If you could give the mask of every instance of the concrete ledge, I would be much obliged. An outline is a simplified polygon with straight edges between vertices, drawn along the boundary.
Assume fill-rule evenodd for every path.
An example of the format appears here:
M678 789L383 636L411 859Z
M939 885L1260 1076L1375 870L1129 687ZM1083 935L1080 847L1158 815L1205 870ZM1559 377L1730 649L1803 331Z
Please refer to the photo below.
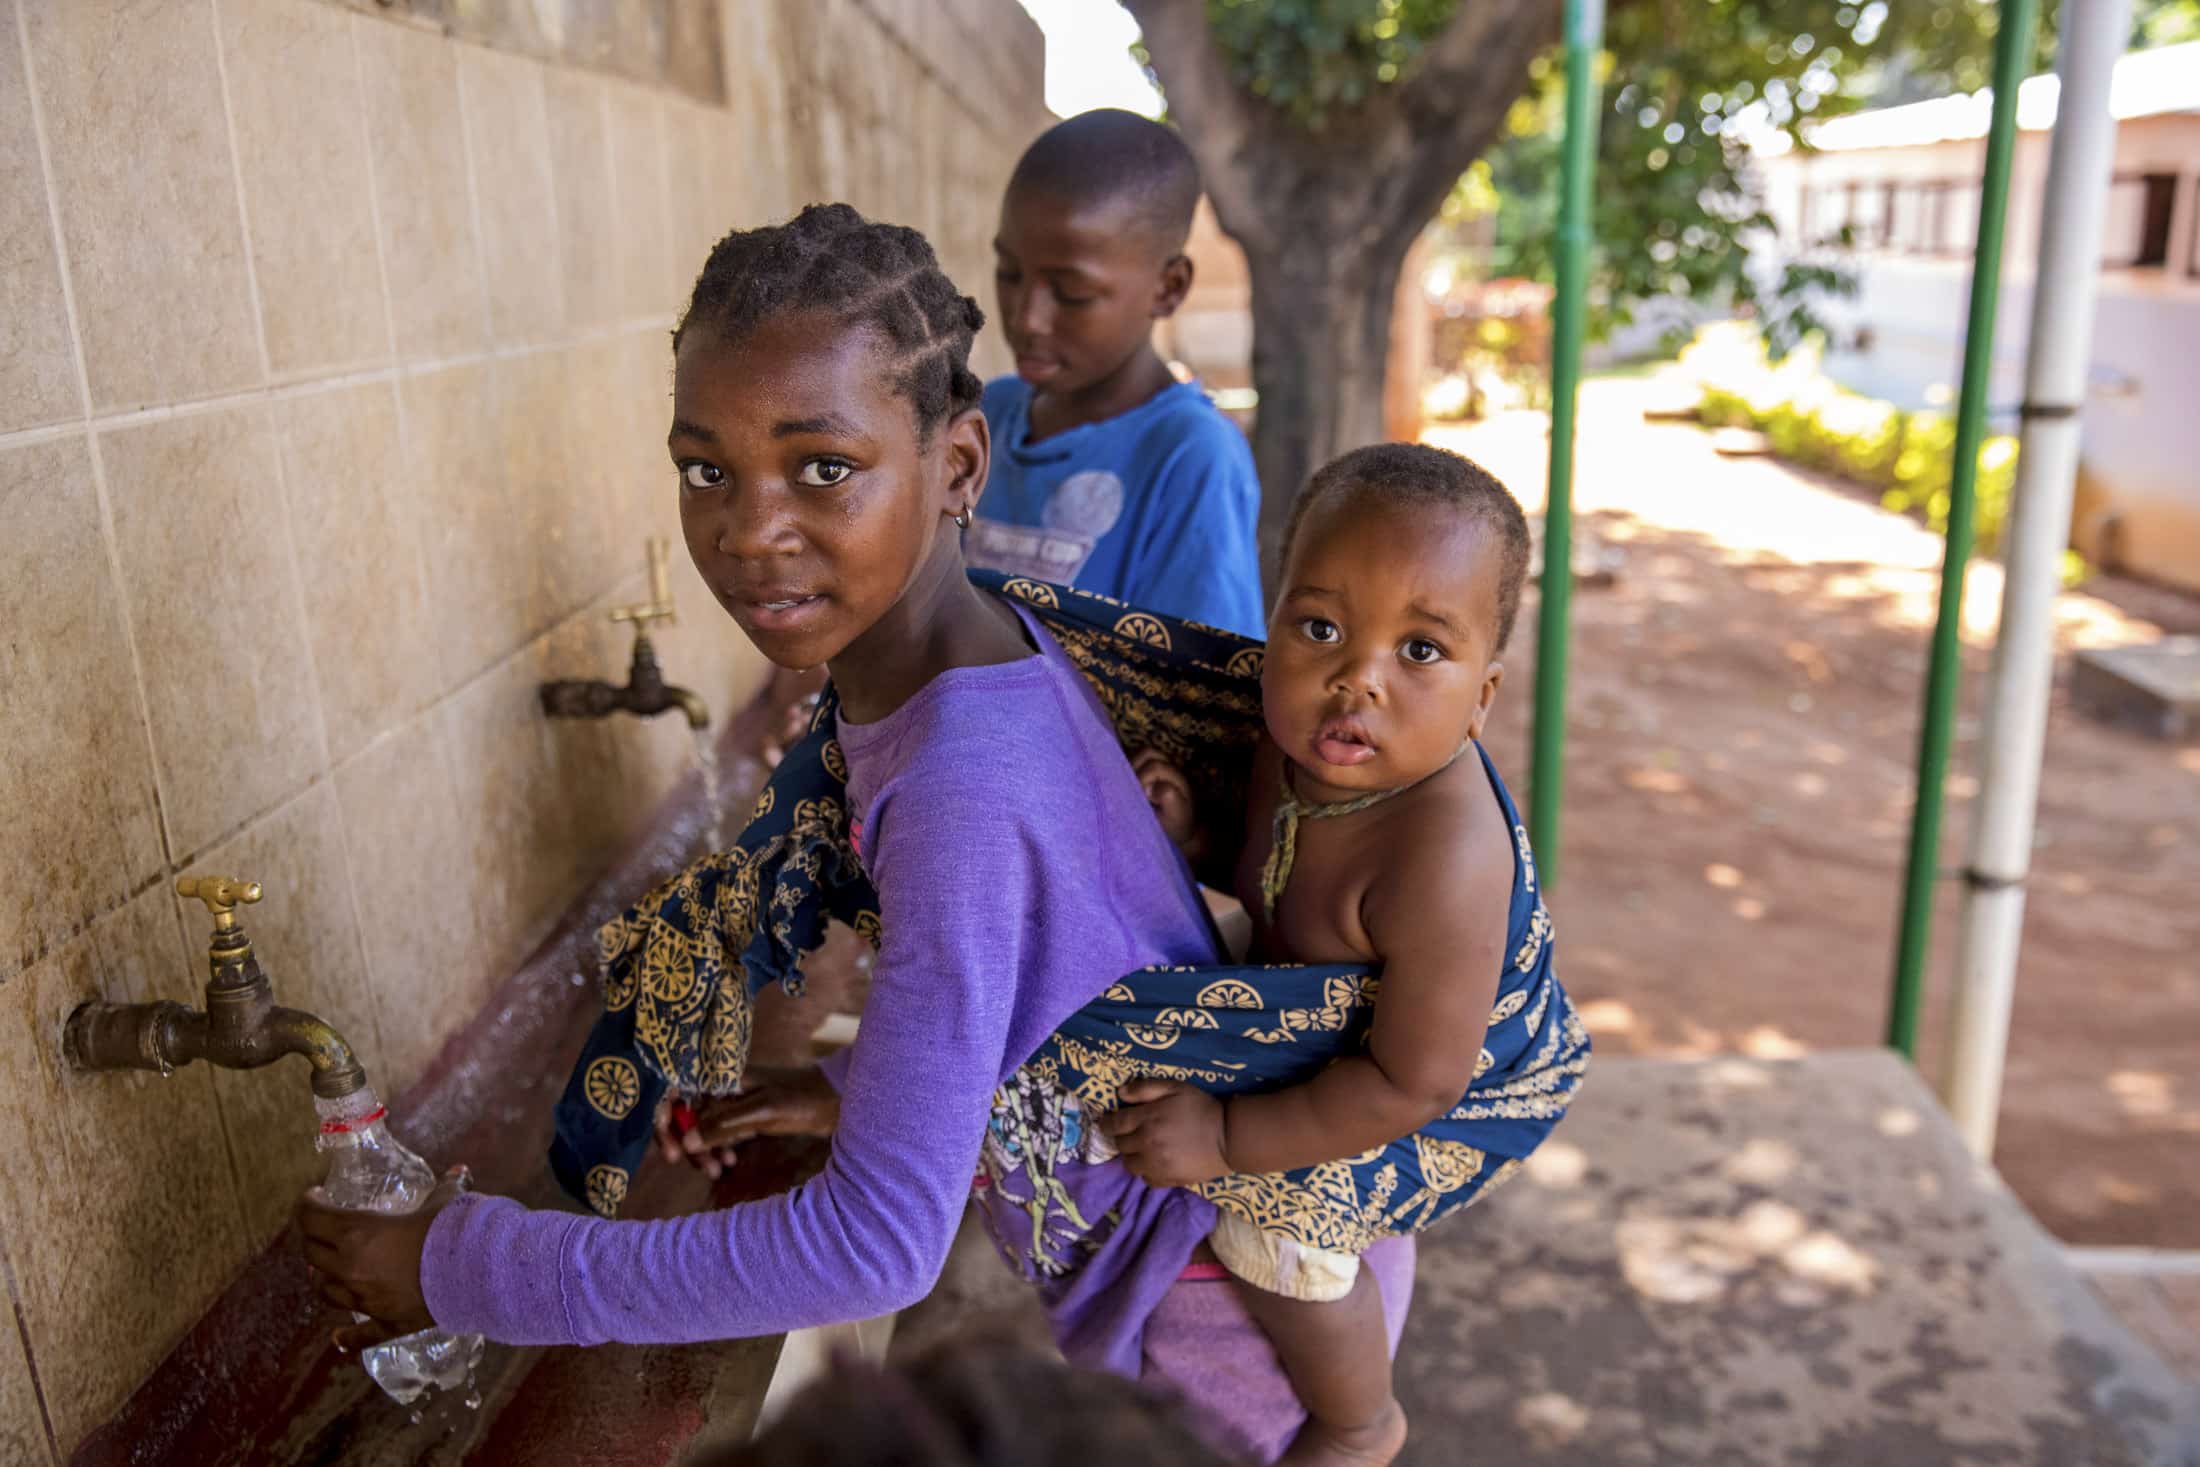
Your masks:
M2151 644L2078 651L2073 660L2070 688L2073 704L2095 718L2172 742L2200 738L2200 637L2173 636Z
M1936 1101L1907 1065L1886 1051L1853 1051L1780 1062L1599 1059L1577 1110L1519 1178L1484 1205L1424 1237L1416 1302L1399 1368L1399 1388L1414 1422L1406 1463L1529 1462L1890 1467L1999 1463L2086 1467L2200 1463L2200 1398L2107 1310L1994 1174L1968 1156Z

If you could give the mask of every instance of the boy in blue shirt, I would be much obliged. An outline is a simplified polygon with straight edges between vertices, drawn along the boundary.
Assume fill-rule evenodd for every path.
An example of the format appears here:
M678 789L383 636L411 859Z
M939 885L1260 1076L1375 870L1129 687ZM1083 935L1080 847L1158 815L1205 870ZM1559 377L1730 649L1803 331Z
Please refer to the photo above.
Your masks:
M1172 130L1126 111L1102 110L1070 118L1042 135L1021 158L1005 193L995 247L998 312L1018 373L987 384L982 405L994 442L991 474L965 541L969 563L1095 591L1129 602L1253 637L1265 635L1256 532L1260 494L1250 449L1241 431L1193 384L1178 382L1151 344L1152 323L1175 312L1190 287L1194 267L1182 251L1201 189L1191 152Z

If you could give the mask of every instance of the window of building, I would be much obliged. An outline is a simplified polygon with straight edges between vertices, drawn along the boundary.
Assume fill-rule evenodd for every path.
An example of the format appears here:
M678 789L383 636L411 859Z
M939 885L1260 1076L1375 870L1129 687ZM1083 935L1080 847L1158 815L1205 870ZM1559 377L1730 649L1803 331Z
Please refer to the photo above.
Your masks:
M1940 184L1935 238L1936 253L1947 255L1968 255L1976 248L1978 216L1981 202L1981 186L1977 181L1956 180Z
M2171 226L2178 180L2173 172L2116 175L2112 181L2107 196L2102 265L2108 268L2158 267L2168 263Z

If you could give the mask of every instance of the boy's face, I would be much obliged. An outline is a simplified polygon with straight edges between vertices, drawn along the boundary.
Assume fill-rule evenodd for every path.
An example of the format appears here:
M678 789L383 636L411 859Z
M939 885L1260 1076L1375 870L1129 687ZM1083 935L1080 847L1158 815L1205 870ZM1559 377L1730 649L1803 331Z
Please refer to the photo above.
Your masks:
M763 654L781 667L804 668L826 664L892 612L922 567L939 554L955 553L947 517L975 502L985 474L986 438L982 417L972 410L922 437L911 402L895 390L882 366L886 350L872 331L851 329L829 313L793 312L766 322L730 346L705 326L683 337L675 357L674 420L667 445L677 468L683 536L703 580Z
M1269 733L1298 768L1300 793L1323 801L1407 785L1443 767L1465 739L1479 736L1503 673L1494 649L1499 571L1492 537L1477 521L1458 511L1345 492L1314 505L1299 525L1271 624L1262 680L1264 714Z
M1111 376L1148 342L1153 322L1174 313L1190 286L1190 262L1155 238L1153 227L1133 200L1123 197L1075 200L1028 188L1012 188L1004 198L995 249L998 316L1015 357L1018 374L1039 391L1068 397Z

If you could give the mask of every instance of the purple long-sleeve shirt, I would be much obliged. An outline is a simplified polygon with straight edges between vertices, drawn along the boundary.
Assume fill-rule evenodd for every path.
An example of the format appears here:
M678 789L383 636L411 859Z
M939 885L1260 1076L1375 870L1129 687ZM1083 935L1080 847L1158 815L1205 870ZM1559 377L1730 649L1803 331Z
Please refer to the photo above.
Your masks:
M1140 966L1218 962L1209 922L1183 863L1160 829L1094 695L1051 636L1024 615L1037 654L1009 664L947 671L882 721L839 727L860 854L880 895L884 936L858 1040L831 1076L842 1093L841 1119L824 1172L787 1194L687 1217L641 1223L529 1210L506 1198L461 1196L432 1225L422 1263L423 1294L438 1324L511 1343L683 1342L758 1335L893 1312L917 1302L935 1283L969 1195L997 1090L1062 1019ZM1066 1352L1075 1360L1137 1374L1143 1323L1213 1224L1212 1206L1187 1192L1147 1188L1115 1162L1063 1161L1051 1174L1061 1187L1042 1254L1015 1259L1038 1281Z

